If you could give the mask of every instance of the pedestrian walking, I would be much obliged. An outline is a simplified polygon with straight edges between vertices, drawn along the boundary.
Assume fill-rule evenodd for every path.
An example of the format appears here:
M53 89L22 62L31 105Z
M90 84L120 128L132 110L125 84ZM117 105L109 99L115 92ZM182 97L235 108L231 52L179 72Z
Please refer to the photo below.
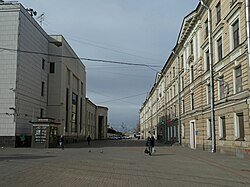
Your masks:
M146 146L147 150L148 148L148 154L151 155L152 153L152 148L151 139L149 136L147 139Z
M62 148L63 151L64 149L64 139L63 135L61 135L59 140L60 148Z
M155 139L153 135L151 135L151 143L152 149L152 153L155 152L156 152L154 147L155 145Z
M87 138L88 145L90 145L91 138L89 134Z

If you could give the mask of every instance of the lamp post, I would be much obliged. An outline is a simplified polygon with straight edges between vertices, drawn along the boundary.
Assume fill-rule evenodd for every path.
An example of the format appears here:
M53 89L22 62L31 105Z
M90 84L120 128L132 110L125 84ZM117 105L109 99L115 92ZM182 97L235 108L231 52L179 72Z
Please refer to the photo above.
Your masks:
M212 55L212 51L211 34L211 9L205 4L204 4L203 0L200 0L202 6L206 8L208 13L208 32L209 50L209 59L210 77L210 102L211 118L212 136L212 147L211 151L214 152L216 152L216 137L215 128L214 111L214 97L213 80L214 82L213 73Z

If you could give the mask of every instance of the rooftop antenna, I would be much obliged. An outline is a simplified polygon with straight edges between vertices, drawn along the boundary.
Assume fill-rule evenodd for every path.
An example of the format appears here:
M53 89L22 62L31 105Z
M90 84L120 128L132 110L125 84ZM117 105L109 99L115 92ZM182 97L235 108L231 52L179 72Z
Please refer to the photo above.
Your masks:
M45 13L43 13L36 18L37 20L40 24L41 27L42 25L42 24L45 19Z

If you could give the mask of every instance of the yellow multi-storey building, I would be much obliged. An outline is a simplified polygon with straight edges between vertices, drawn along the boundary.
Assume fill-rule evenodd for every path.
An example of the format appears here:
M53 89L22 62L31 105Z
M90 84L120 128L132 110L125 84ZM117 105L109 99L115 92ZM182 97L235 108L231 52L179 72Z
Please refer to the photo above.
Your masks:
M145 137L150 133L155 135L160 141L172 143L177 142L194 149L199 149L224 152L234 152L240 155L249 154L250 146L249 100L250 87L249 82L249 51L250 46L248 46L249 38L247 17L249 13L247 6L249 1L239 0L203 0L193 11L184 18L177 42L171 54L168 58L161 72L157 76L155 83L148 97L141 108L140 113L140 119L141 131Z

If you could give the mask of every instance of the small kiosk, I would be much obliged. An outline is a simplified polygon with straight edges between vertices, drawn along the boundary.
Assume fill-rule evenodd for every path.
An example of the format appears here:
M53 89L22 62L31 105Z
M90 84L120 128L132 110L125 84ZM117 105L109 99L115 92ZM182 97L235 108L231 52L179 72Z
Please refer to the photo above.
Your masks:
M38 120L36 121L31 121L31 122L33 125L32 142L31 147L34 148L48 148L57 147L58 128L58 125L60 125L60 123L56 123L54 119L52 118L38 118Z

